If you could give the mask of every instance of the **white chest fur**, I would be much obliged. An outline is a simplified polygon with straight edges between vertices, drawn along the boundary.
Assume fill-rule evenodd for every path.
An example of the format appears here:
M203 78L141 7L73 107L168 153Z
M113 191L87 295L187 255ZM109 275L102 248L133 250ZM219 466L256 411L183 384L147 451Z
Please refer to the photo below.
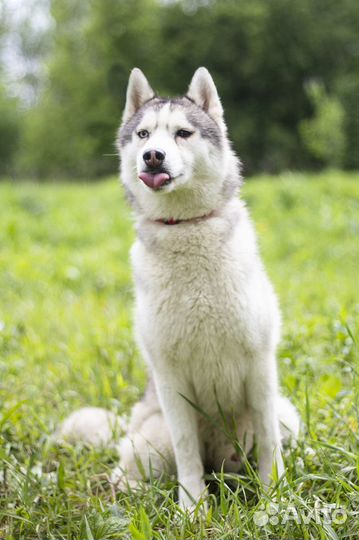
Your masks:
M264 272L257 251L255 237L246 209L239 201L234 200L215 216L193 223L183 223L171 226L145 221L138 225L139 239L133 247L132 254L136 285L136 314L135 321L138 338L145 357L155 370L174 369L189 379L198 402L210 413L215 405L213 398L207 400L205 396L209 388L214 388L220 401L233 410L240 408L243 400L242 385L249 367L261 356L258 352L275 347L278 336L279 319L275 296Z

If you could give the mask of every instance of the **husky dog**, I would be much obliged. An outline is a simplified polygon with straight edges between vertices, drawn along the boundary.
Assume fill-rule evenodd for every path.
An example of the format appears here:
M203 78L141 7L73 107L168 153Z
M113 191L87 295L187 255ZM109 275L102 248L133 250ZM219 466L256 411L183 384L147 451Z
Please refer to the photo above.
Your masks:
M220 100L209 72L203 66L195 72L185 97L170 99L158 98L139 68L132 71L128 84L126 104L118 137L118 146L121 158L121 178L136 217L137 239L131 251L136 293L135 326L137 341L150 372L149 386L143 399L134 406L126 435L119 444L120 462L112 478L121 485L165 472L178 472L180 505L190 509L205 493L204 468L236 472L241 466L240 458L221 426L231 424L244 451L248 452L256 440L259 475L264 484L269 485L274 464L280 477L284 472L280 441L290 434L297 436L299 420L294 406L279 394L276 360L276 349L280 333L280 314L276 296L265 272L258 252L255 235L247 209L237 196L241 183L240 164L229 143ZM62 427L62 436L78 436L93 441L98 430L100 440L105 441L104 425L107 421L101 409L86 410L92 419L88 434L83 424L83 412L74 413Z

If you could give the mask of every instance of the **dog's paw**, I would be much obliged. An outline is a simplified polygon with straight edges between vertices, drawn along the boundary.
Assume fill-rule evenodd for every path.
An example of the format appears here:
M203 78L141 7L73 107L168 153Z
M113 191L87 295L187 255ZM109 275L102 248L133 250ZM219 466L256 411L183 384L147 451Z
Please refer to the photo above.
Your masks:
M194 477L187 477L180 482L179 493L179 504L182 509L187 512L192 514L198 509L201 514L205 515L208 510L206 499L207 495L207 490L204 482L202 479Z
M110 478L110 482L114 490L118 492L126 492L130 490L130 489L134 489L138 487L140 481L137 479L131 478L126 475L124 471L121 467L116 467L113 471Z

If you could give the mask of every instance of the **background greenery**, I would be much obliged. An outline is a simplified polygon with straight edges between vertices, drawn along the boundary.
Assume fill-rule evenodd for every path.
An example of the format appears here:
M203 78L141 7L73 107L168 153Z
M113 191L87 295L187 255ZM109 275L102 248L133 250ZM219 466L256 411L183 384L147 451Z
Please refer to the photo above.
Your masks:
M223 100L234 146L244 161L246 173L292 169L317 169L324 165L352 169L358 167L358 43L357 36L358 14L355 0L206 0L161 1L157 0L29 0L29 16L14 22L5 6L12 4L8 0L3 3L1 32L3 48L9 32L16 37L18 52L23 62L23 72L16 82L22 99L15 99L6 83L5 71L0 86L0 174L10 174L15 178L26 176L46 178L77 177L95 178L116 171L117 164L113 142L124 104L124 96L129 73L133 66L142 67L158 92L166 95L184 93L194 70L203 64L212 72ZM33 11L30 5L41 6L48 15L48 25L40 29L32 24Z
M358 527L359 487L358 435L359 429L357 268L358 264L358 213L357 184L354 174L330 173L319 175L284 174L275 178L266 176L249 180L242 191L254 217L264 260L282 303L284 326L279 358L282 388L299 409L304 427L296 449L285 453L289 481L280 493L263 494L254 476L246 474L232 482L232 491L220 474L212 484L211 511L203 522L179 515L174 478L163 484L143 485L139 490L113 496L103 473L109 474L116 460L115 451L53 446L51 437L58 423L69 413L82 405L100 405L124 415L142 392L146 377L133 341L131 325L132 291L128 252L133 236L129 211L116 180L95 184L49 184L4 182L0 187L0 536L8 540L55 539L204 539L262 538L275 539L357 539ZM253 513L272 500L294 504L299 514L313 508L316 501L344 508L348 519L342 524L317 522L255 525Z

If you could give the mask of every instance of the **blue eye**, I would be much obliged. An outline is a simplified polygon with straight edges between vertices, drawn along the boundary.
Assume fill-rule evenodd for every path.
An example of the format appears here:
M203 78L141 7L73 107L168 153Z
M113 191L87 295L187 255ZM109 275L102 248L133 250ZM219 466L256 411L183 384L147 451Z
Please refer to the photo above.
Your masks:
M143 139L148 137L149 135L149 134L148 130L142 129L144 130L140 130L137 134L139 137L139 138Z
M176 132L176 137L185 138L189 138L193 133L193 132L183 129L181 129Z

